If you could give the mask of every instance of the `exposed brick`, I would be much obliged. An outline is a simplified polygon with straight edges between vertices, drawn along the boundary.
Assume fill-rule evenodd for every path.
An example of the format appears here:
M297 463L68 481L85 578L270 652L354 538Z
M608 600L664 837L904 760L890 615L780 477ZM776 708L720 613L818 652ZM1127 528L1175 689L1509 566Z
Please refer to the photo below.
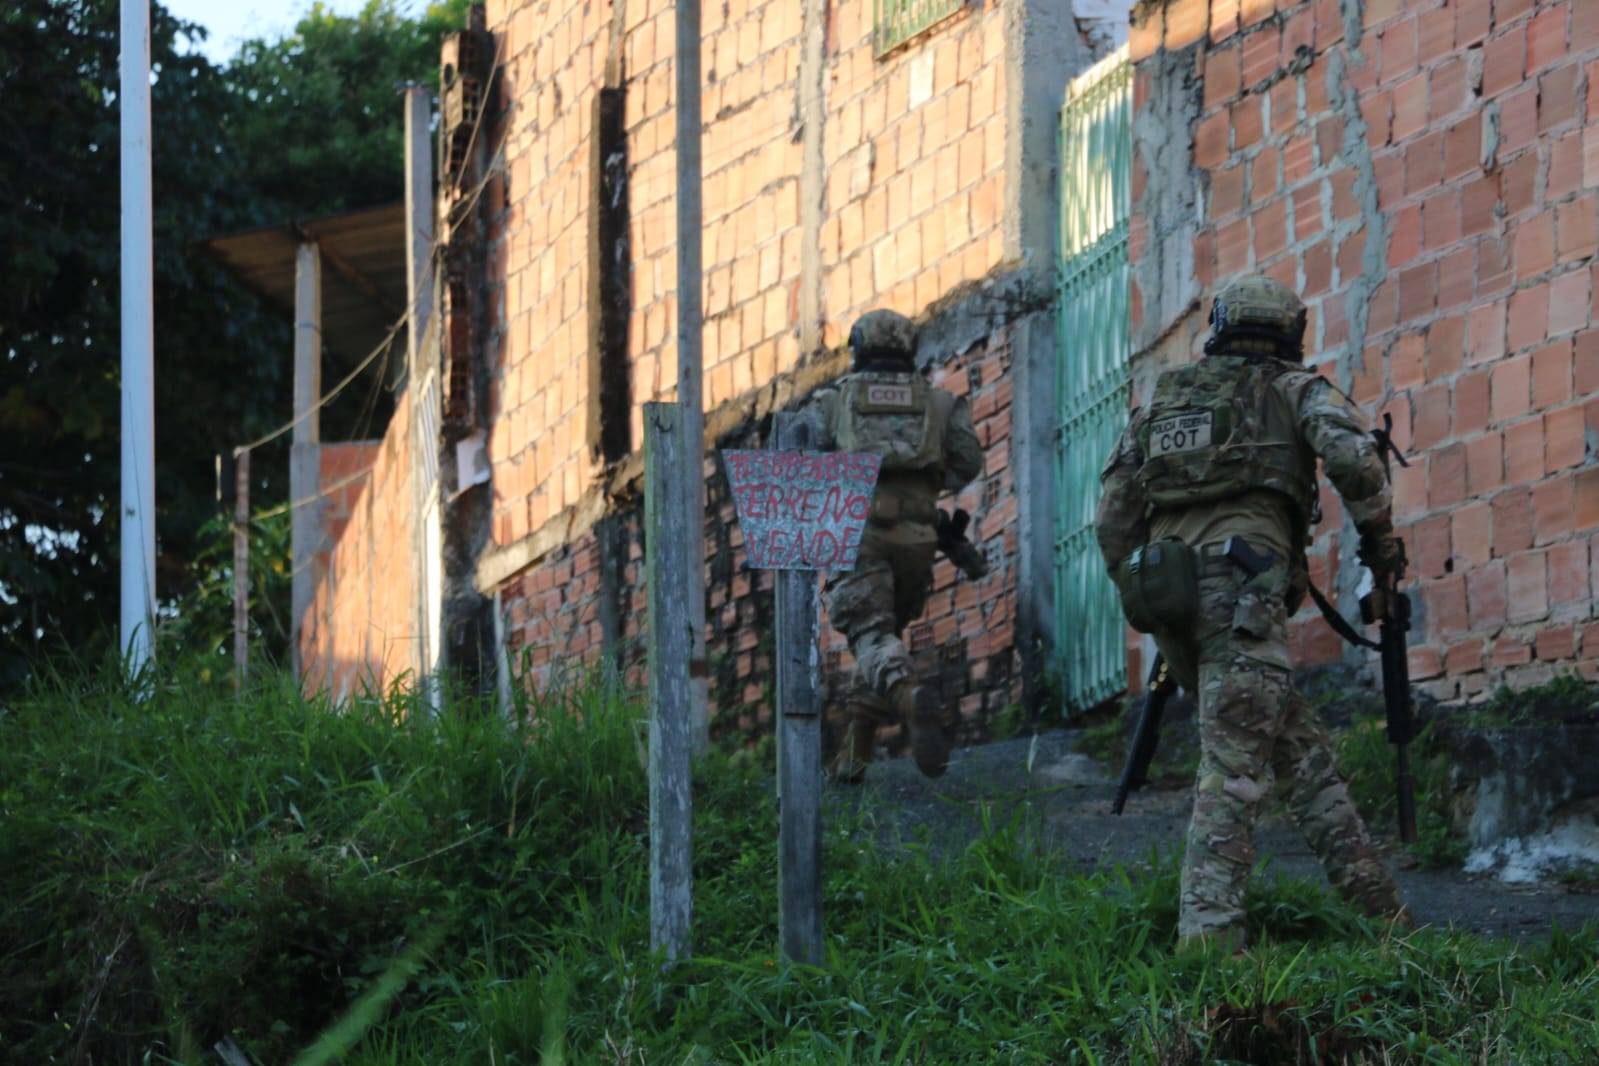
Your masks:
M1573 6L1569 44L1572 53L1582 53L1599 46L1599 7L1590 3L1577 2Z
M1434 509L1449 507L1459 503L1465 498L1466 469L1465 447L1459 443L1440 449L1429 456L1426 467L1427 475L1427 505Z
M1441 578L1452 571L1451 552L1451 528L1449 515L1440 515L1409 526L1407 541L1412 559L1420 576L1427 578Z
M1441 580L1422 584L1422 592L1426 610L1429 633L1444 636L1454 636L1466 633L1472 626L1468 605L1466 575L1451 575Z
M1578 91L1580 68L1572 64L1547 73L1539 79L1538 100L1538 128L1540 133L1547 133L1551 130L1579 119L1582 101Z
M1526 664L1532 661L1532 649L1525 641L1506 635L1502 635L1493 640L1492 665L1497 668L1506 668Z
M1400 143L1412 137L1426 128L1428 119L1429 97L1429 75L1417 74L1393 87L1392 92L1392 138L1395 143Z
M1516 227L1514 235L1514 258L1517 282L1524 282L1546 273L1553 267L1555 259L1554 212L1549 211L1526 220Z
M1469 568L1486 564L1492 558L1492 514L1490 505L1485 502L1473 502L1459 508L1450 515L1452 556L1458 566Z
M1557 544L1551 547L1548 554L1550 598L1552 607L1581 605L1585 608L1591 601L1589 558L1589 545L1584 539Z
M1548 601L1546 555L1541 550L1516 554L1507 560L1508 611L1507 620L1512 623L1523 623L1540 620L1548 615Z
M1467 491L1469 496L1481 498L1504 484L1504 466L1502 436L1498 431L1470 439L1466 442L1467 458ZM1458 423L1455 430L1459 434Z
M1540 661L1555 661L1572 658L1576 652L1576 633L1573 625L1567 624L1545 628L1539 632L1536 638L1534 648L1536 658Z
M1264 137L1264 120L1261 96L1250 96L1236 103L1230 108L1233 148L1234 153L1242 153L1259 143Z
M1599 391L1599 330L1591 330L1579 334L1575 339L1574 348L1574 380L1576 392L1581 395L1589 395Z
M1282 251L1287 246L1287 199L1280 198L1257 210L1253 218L1254 232L1254 247L1257 258L1264 260Z
M1427 330L1425 344L1425 373L1427 381L1436 381L1453 375L1461 369L1464 359L1466 320L1463 316L1456 316L1436 320Z
M1549 345L1532 353L1532 405L1534 409L1545 410L1570 400L1573 362L1572 344L1568 339Z
M1229 103L1237 97L1241 87L1241 49L1236 44L1210 52L1205 64L1204 105L1206 110Z
M1485 177L1467 183L1461 189L1461 223L1463 236L1476 236L1487 232L1496 225L1496 214L1499 204L1499 187L1496 181ZM1475 166L1475 156L1471 166Z
M1504 624L1508 611L1508 595L1505 564L1503 560L1494 560L1480 567L1472 569L1465 575L1470 626L1474 630L1481 631L1491 629Z
M1502 167L1500 174L1500 195L1507 216L1516 218L1537 205L1537 179L1540 163L1537 153L1526 153Z
M1502 558L1531 547L1533 535L1531 492L1526 488L1513 488L1495 495L1492 500L1493 520L1493 553L1495 558Z
M1492 237L1477 242L1477 296L1481 298L1499 294L1508 290L1514 284L1509 243Z
M1549 284L1541 283L1521 290L1513 294L1510 301L1507 334L1507 341L1510 351L1517 352L1542 343L1549 334Z
M1535 486L1533 490L1534 520L1534 545L1549 544L1570 531L1574 512L1574 480L1569 474L1551 478Z
M1392 216L1389 229L1389 249L1388 260L1390 269L1395 269L1414 261L1421 252L1423 240L1423 220L1421 205L1413 205L1401 209Z
M1207 169L1216 169L1227 159L1229 140L1229 112L1220 111L1200 121L1195 137L1194 160L1197 166Z
M1417 265L1404 270L1400 275L1398 321L1402 323L1410 323L1430 316L1436 305L1438 289L1438 263L1434 261Z
M1557 257L1563 263L1592 257L1599 242L1599 227L1596 223L1595 198L1591 195L1581 197L1557 208L1556 239Z
M1546 8L1530 21L1527 32L1527 68L1530 73L1536 73L1563 59L1567 53L1570 6L1564 2Z
M1245 167L1237 165L1213 172L1211 184L1210 219L1219 220L1236 214L1242 210L1244 205Z
M1505 471L1507 482L1511 484L1528 484L1539 479L1543 475L1545 459L1543 424L1542 419L1534 417L1511 425L1504 430L1505 456Z
M1281 167L1281 149L1268 147L1263 149L1250 165L1250 202L1257 205L1268 202L1277 192L1281 185L1280 171Z
M1412 430L1411 447L1416 450L1427 450L1449 437L1451 418L1449 388L1448 383L1438 383L1416 391L1411 395L1412 411Z
M1521 89L1505 95L1500 102L1501 109L1499 158L1508 158L1516 155L1535 143L1538 133L1538 93L1535 85L1529 85Z
M1384 29L1380 38L1380 81L1387 83L1404 77L1416 69L1418 46L1415 19L1404 19ZM1368 12L1376 4L1368 2Z
M1478 307L1470 312L1468 323L1468 362L1474 364L1490 362L1500 359L1506 354L1507 305L1502 301Z
M1549 284L1548 335L1552 337L1572 333L1589 325L1590 309L1590 271L1586 268L1581 268L1556 278Z
M1478 638L1453 644L1447 650L1445 656L1445 668L1450 675L1473 673L1483 670L1485 660L1484 642Z
M1489 41L1484 48L1482 86L1482 93L1485 98L1491 98L1521 83L1525 74L1526 54L1526 35L1524 26L1518 26Z
M1589 469L1578 472L1575 487L1575 525L1578 530L1588 530L1599 528L1599 469Z
M1455 40L1456 47L1463 49L1483 41L1488 35L1492 26L1492 0L1458 0L1454 5L1456 17Z
M1584 185L1584 152L1582 131L1574 130L1552 142L1546 178L1546 197L1548 201L1559 201Z
M1281 51L1280 30L1274 24L1245 34L1242 50L1242 83L1245 88L1255 88L1276 70Z
M1545 456L1546 470L1551 472L1579 466L1587 461L1587 427L1584 410L1579 407L1573 406L1546 413L1543 418L1546 450Z

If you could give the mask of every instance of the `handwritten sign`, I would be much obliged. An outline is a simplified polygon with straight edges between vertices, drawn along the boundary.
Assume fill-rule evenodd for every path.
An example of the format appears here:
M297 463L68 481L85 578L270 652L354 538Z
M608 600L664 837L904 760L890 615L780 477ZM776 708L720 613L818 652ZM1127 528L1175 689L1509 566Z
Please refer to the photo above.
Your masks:
M723 455L750 567L764 569L854 570L870 510L881 461L876 454L763 450L725 450Z

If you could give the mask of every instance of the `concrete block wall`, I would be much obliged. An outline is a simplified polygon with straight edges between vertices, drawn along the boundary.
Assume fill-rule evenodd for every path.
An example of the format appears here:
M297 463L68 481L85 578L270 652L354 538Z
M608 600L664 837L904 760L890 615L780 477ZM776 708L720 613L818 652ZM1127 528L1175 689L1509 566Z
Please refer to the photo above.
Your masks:
M1200 191L1192 251L1195 275L1206 296L1240 272L1267 272L1301 291L1311 311L1306 357L1378 419L1390 415L1410 468L1395 470L1396 521L1407 541L1418 617L1411 656L1412 675L1441 698L1471 697L1503 681L1524 685L1569 670L1598 674L1599 510L1599 338L1596 211L1599 165L1599 5L1584 0L1151 0L1135 9L1132 32L1142 147L1186 140L1186 167L1170 174L1135 173L1135 197L1156 181L1192 180ZM1354 539L1334 495L1323 489L1324 519L1312 562L1317 583L1341 593L1346 614L1354 614ZM1198 304L1176 320L1134 324L1140 336L1160 335L1139 356L1134 377L1146 384L1160 362L1196 357L1205 333ZM1308 608L1295 627L1295 650L1307 664L1348 654ZM1186 108L1156 110L1163 100L1153 79L1181 74ZM1164 254L1134 221L1133 260ZM1135 307L1154 304L1147 291L1135 294Z

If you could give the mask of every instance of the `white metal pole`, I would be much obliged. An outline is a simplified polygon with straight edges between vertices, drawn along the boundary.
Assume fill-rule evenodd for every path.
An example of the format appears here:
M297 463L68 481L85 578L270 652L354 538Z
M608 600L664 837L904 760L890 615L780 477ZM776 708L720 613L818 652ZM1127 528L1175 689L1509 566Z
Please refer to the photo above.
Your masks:
M689 567L684 576L683 593L687 599L692 629L690 667L695 749L702 750L708 745L708 676L705 634L704 445L702 341L702 274L701 35L700 0L676 0L676 81L678 313L677 329L678 399L682 409L684 465L680 474L689 517Z
M120 632L122 650L131 671L140 670L153 655L155 576L153 390L153 254L150 87L150 6L148 0L121 0L120 18L121 316L121 514Z

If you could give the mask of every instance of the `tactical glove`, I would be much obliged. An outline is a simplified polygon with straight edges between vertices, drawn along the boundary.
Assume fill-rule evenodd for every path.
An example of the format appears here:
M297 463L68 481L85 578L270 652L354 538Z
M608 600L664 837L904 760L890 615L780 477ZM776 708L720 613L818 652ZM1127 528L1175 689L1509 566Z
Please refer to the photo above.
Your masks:
M965 535L971 516L963 509L957 509L953 517L940 507L937 512L934 523L938 546L945 556L967 575L972 580L980 580L988 571L987 562L983 555Z
M1406 559L1403 542L1389 528L1381 530L1372 529L1362 535L1358 552L1359 561L1368 568L1377 579L1402 577L1406 567Z

